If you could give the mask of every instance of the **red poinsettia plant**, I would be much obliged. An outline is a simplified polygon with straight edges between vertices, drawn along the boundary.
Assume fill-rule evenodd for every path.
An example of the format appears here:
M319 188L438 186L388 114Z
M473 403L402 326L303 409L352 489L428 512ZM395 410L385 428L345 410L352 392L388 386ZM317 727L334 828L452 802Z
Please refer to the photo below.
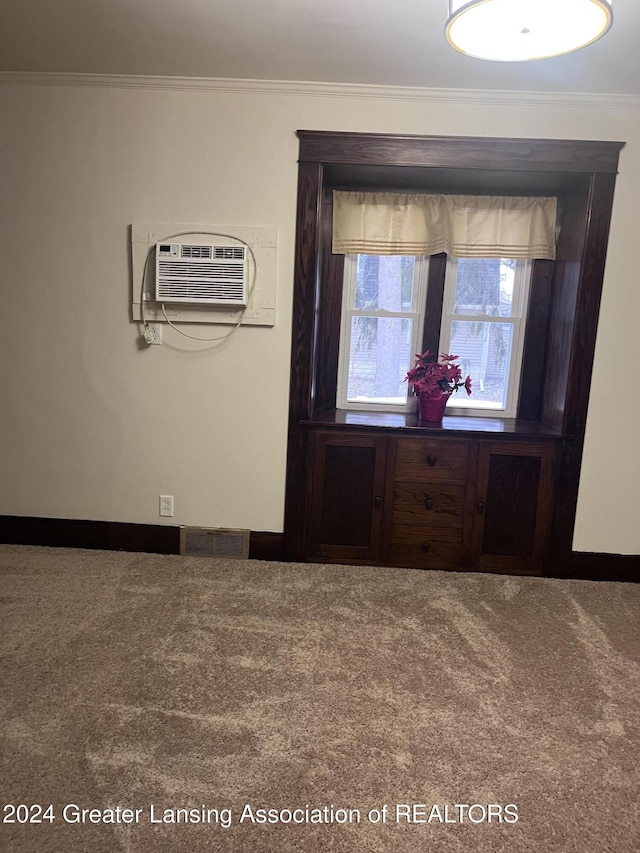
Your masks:
M414 393L419 396L438 397L443 394L449 395L463 386L468 396L472 394L472 381L469 375L463 381L461 368L456 362L460 356L441 353L441 363L433 357L428 349L422 355L416 354L416 361L414 367L408 371L406 378Z

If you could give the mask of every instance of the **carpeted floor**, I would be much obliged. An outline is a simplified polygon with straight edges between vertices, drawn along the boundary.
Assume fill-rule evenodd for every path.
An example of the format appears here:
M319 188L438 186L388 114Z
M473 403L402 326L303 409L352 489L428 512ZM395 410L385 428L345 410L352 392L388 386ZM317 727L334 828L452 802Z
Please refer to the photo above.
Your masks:
M220 560L0 545L2 698L2 806L0 849L9 853L192 853L196 851L394 853L498 853L636 853L640 848L639 784L640 686L640 586L407 570Z

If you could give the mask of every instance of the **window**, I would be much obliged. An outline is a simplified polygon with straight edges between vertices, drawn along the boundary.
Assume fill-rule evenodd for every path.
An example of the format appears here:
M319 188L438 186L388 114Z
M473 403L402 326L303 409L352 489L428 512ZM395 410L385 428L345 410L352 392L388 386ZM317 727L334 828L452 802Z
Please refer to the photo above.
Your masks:
M337 408L407 411L414 408L414 401L409 396L405 376L421 346L426 294L426 276L428 259L414 256L381 256L360 254L346 256L344 280L337 391Z
M473 390L471 397L459 393L449 400L448 410L464 410L470 413L516 417L517 409L531 268L530 261L499 258L450 258L447 262L440 344L440 351L459 355L463 374L472 376Z
M382 256L360 254L345 256L345 265L337 390L337 408L411 412L416 406L404 377L414 361L414 354L424 349L423 331L427 289L428 258L412 256ZM440 341L428 347L435 353L449 352L459 355L463 376L471 375L473 386L471 398L459 392L450 399L447 410L451 413L516 417L531 267L530 261L500 258L448 258L439 287L444 289L442 313L434 320L440 327Z

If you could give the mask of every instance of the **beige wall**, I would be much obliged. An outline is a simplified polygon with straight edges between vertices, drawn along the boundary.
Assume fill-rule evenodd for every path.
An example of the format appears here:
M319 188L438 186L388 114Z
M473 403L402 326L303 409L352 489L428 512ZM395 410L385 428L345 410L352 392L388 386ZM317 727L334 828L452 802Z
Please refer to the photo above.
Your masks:
M640 454L635 436L640 418L640 396L634 384L639 346L640 289L636 262L637 188L640 184L640 101L577 101L533 95L520 102L497 95L468 97L353 90L276 91L247 89L46 85L37 83L0 85L0 112L5 143L0 168L2 194L0 375L1 379L0 514L25 515L158 523L158 494L174 494L176 514L166 522L282 531L297 165L296 128L401 133L612 139L628 142L622 153L605 280L574 548L589 551L640 553ZM223 347L208 351L165 329L165 346L140 349L131 314L128 226L137 220L275 226L279 234L276 327L242 329ZM198 327L203 335L218 333L213 327Z

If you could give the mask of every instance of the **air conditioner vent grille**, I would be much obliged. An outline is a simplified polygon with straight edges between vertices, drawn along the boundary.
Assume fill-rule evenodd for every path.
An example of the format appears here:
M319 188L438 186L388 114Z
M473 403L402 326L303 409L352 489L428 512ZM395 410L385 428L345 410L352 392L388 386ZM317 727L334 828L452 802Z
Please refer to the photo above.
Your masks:
M157 244L162 246L162 251L156 250L156 300L160 302L190 303L241 308L247 306L248 292L248 272L245 246L210 246L186 244Z
M212 246L206 246L182 245L181 250L181 257L186 258L212 258Z
M187 262L178 263L169 261L159 261L158 266L159 273L162 275L174 275L186 279L206 279L235 278L242 280L244 272L244 268L242 264L227 263L223 264L214 262L210 263L191 264Z
M245 248L241 246L216 246L214 249L214 257L217 259L240 260L244 260L245 256Z
M167 301L169 298L198 301L202 300L235 302L242 303L243 288L241 284L236 286L226 282L215 283L199 282L188 282L169 280L161 284L158 290L158 299Z

